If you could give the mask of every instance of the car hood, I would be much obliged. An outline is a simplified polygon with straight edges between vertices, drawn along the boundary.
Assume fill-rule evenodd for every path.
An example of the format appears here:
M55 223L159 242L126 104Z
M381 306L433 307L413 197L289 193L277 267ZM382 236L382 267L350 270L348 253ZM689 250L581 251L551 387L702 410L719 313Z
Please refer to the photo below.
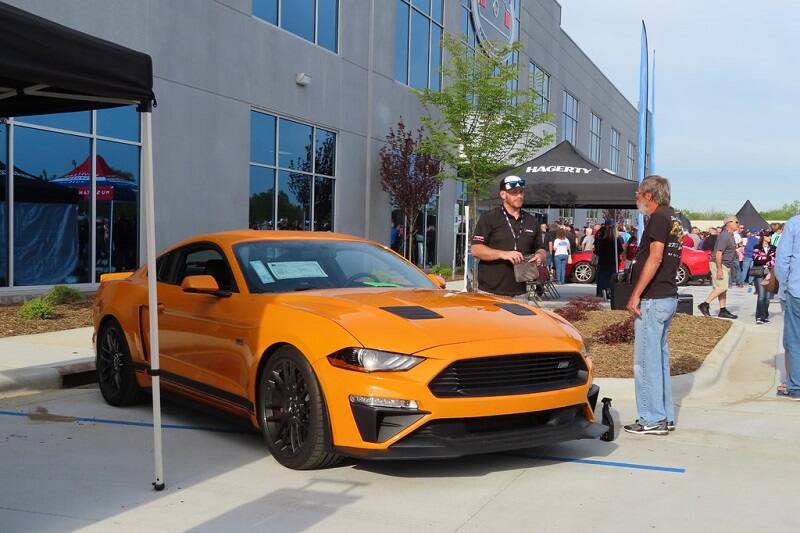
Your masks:
M410 354L438 346L496 339L529 338L555 338L574 339L579 336L573 328L540 309L525 307L533 311L534 315L517 315L497 305L512 304L510 300L482 294L474 294L441 290L413 289L335 289L281 295L275 299L276 303L328 318L345 328L365 347ZM441 318L407 318L385 309L388 307L401 308L398 312L426 310L438 314Z

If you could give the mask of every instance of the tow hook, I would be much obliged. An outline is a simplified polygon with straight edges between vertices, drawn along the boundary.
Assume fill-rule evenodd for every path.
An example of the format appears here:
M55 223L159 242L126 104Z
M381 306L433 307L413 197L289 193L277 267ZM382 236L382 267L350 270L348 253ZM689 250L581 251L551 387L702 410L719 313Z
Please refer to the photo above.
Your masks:
M615 422L611 410L611 406L612 398L604 397L601 401L603 405L602 410L602 423L609 427L608 431L601 435L600 439L603 441L610 442L615 440L616 434Z

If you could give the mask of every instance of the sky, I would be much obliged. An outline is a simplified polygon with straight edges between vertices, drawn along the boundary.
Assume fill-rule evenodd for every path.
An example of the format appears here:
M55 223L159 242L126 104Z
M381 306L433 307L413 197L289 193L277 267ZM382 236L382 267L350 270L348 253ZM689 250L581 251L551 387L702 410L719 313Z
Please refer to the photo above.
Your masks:
M669 178L672 184L672 205L681 209L737 211L748 198L760 210L773 209L800 198L800 12L800 2L793 0L561 0L563 29L634 105L638 103L641 19L646 23L650 51L656 50L655 172Z

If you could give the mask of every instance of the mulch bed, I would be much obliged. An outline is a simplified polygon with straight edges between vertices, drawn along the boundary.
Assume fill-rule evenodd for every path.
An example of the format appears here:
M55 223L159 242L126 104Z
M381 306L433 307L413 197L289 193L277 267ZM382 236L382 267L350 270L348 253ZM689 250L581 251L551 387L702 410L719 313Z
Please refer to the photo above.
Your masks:
M669 336L672 376L693 372L701 366L705 358L727 332L731 325L728 321L718 319L677 314L672 323ZM633 343L619 344L603 344L593 339L597 333L606 327L624 321L629 315L624 311L601 310L588 312L584 320L573 322L585 340L594 364L595 377L633 377ZM29 320L20 318L15 314L20 305L0 305L0 337L34 334L91 326L92 322L91 308L94 300L90 298L80 302L56 306L56 318L48 320Z
M0 337L6 337L50 332L90 326L92 325L92 313L93 297L79 302L54 306L56 314L55 318L46 320L40 319L29 320L18 317L16 313L20 306L19 304L0 306Z
M676 314L671 326L669 336L669 345L671 357L671 375L678 375L693 372L701 366L706 357L731 327L731 322L725 320L680 314ZM572 323L584 338L594 363L594 373L596 377L609 377L628 378L633 377L633 344L604 344L593 340L594 335L606 327L624 321L630 315L625 311L602 310L589 312L584 320Z

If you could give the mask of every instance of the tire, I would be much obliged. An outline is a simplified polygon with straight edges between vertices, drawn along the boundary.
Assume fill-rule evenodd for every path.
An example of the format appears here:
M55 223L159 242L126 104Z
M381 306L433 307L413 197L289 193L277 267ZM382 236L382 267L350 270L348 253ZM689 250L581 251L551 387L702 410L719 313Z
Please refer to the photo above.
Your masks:
M313 370L305 357L293 347L284 346L271 355L259 379L257 414L260 428L267 445L274 458L285 467L297 470L307 470L333 466L343 460L340 455L330 452L332 440L329 419L323 395Z
M596 269L590 262L584 261L574 264L572 271L572 279L574 283L585 284L592 283L596 277Z
M685 286L689 281L691 277L688 269L685 265L681 264L678 269L676 273L676 282L678 286Z
M119 407L137 404L139 393L139 388L136 380L135 371L127 342L123 331L117 320L112 320L102 327L97 339L96 354L96 370L99 388L103 397L108 404Z

